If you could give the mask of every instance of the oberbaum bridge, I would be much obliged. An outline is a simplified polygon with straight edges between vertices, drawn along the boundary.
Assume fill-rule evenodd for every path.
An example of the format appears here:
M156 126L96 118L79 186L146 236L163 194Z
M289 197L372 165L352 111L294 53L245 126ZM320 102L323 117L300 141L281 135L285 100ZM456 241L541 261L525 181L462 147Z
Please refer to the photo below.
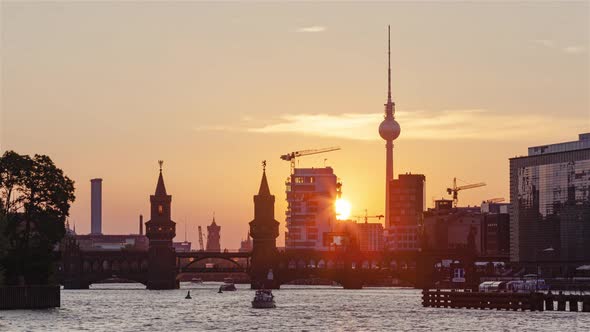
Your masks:
M394 251L362 252L357 249L330 251L296 250L278 251L275 241L279 234L279 223L274 216L275 197L270 192L264 168L258 194L254 196L254 219L249 222L250 234L253 240L252 252L210 252L206 251L176 252L173 247L176 225L171 219L171 195L167 195L161 167L155 194L150 196L151 210L150 220L146 222L146 235L150 242L147 251L120 250L116 251L94 251L82 250L74 237L66 237L61 250L60 279L65 289L88 289L91 284L113 278L139 282L154 290L178 289L181 276L187 273L218 273L245 272L250 276L251 288L278 288L282 285L293 281L315 278L333 281L348 289L359 289L366 285L374 284L388 278L395 278L418 287L428 287L432 282L436 263L444 259L461 262L468 278L476 260L483 258L467 250L399 252ZM200 268L196 263L208 259L219 259L231 262L232 268ZM272 270L273 280L267 279Z

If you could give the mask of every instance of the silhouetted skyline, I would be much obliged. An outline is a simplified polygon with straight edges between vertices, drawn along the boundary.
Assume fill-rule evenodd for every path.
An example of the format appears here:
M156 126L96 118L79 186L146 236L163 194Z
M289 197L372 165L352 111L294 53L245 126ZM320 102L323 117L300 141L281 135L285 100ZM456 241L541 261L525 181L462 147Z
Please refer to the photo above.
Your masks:
M427 175L426 204L431 207L432 198L448 197L445 191L455 177L469 183L485 180L487 187L462 195L460 204L473 205L492 197L509 197L508 158L523 154L527 147L575 139L576 134L589 131L589 3L382 3L364 4L302 3L271 4L221 3L2 3L0 148L26 154L48 154L76 183L76 197L70 220L80 233L90 233L90 178L102 178L102 233L136 233L139 214L147 215L159 158L166 160L167 191L174 196L174 219L183 230L185 220L189 222L188 240L197 243L197 225L206 226L215 210L217 223L224 228L220 247L237 248L251 218L251 188L258 186L259 162L266 158L269 187L276 196L276 209L283 243L285 201L284 182L289 174L289 164L278 157L289 151L338 145L343 151L301 159L300 166L317 167L330 164L343 182L343 197L352 202L352 214L384 214L383 141L375 130L383 118L383 99L387 82L385 28L391 23L392 98L396 101L396 118L405 130L395 142L395 175L409 171Z

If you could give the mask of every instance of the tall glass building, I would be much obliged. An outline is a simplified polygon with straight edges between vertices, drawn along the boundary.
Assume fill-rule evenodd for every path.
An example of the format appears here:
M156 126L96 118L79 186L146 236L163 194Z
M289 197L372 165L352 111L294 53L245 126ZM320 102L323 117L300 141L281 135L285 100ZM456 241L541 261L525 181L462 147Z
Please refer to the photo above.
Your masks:
M510 251L511 261L538 264L544 262L559 266L559 273L571 274L574 267L590 260L590 133L580 134L577 141L532 147L528 148L528 156L510 158L510 196L511 200L510 217Z

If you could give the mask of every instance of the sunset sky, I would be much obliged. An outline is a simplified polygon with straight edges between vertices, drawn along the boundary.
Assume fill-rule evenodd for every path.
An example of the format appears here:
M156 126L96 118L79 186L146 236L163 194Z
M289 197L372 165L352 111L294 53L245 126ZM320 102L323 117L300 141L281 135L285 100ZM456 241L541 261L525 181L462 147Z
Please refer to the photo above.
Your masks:
M166 188L172 197L172 215L177 224L177 241L183 240L184 223L188 222L188 239L197 248L196 226L209 224L214 213L221 228L222 248L237 248L253 216L253 201L261 176L261 161L266 159L270 189L276 197L276 218L281 224L280 246L284 243L285 180L289 174L289 163L279 159L281 154L303 149L341 146L340 151L300 158L301 167L331 166L343 183L343 197L351 201L353 214L384 214L385 143L376 130L383 117L387 78L387 25L391 24L393 95L402 132L394 147L394 174L409 172L426 174L428 207L434 198L449 197L445 190L456 176L461 184L486 181L487 186L459 193L460 205L475 205L488 198L509 197L508 158L525 154L528 146L575 140L578 133L590 132L590 10L589 2L448 3L307 3L79 2L29 3L1 1L0 78L0 152L12 149L22 154L46 154L76 182L76 202L72 205L70 222L75 223L79 234L90 231L90 178L103 177L103 233L137 233L140 212L149 220L149 195L155 191L159 159L163 159Z

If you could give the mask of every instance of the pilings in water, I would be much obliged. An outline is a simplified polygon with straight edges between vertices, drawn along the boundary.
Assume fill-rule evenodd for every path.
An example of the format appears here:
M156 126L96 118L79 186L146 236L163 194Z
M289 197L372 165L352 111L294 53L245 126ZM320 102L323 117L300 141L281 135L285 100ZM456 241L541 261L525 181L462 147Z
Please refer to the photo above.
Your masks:
M459 290L436 290L424 289L422 293L423 307L436 307L453 308L510 310L551 311L555 310L554 302L557 302L557 311L566 311L566 307L569 307L569 311L578 311L580 301L582 304L582 312L590 312L590 295L581 295L542 293L522 293L500 292L495 293L489 292L474 292Z

